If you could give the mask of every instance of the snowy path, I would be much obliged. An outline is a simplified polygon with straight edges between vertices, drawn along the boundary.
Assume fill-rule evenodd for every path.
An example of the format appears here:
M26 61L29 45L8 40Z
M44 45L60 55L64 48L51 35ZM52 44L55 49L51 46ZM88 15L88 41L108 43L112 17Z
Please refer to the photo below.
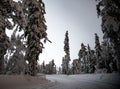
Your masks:
M71 75L46 75L46 78L51 81L46 81L46 79L42 78L40 74L39 73L37 77L21 76L8 76L6 75L2 76L1 74L0 79L0 89L120 89L120 75L114 74L87 74ZM45 77L44 74L43 77Z
M84 74L86 75L80 74L82 75L68 75L70 76L64 75L46 75L47 79L51 80L52 81L52 85L50 86L51 85L46 86L46 89L120 89L120 84L119 86L120 82L120 76L112 74L113 75L109 74Z

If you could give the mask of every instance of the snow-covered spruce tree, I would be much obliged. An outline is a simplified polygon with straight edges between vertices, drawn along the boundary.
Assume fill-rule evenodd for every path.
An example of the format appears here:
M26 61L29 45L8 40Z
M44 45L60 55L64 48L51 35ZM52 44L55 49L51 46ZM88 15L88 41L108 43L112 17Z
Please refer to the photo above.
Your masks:
M81 69L83 69L82 65L83 67L82 63L82 59L83 55L82 54L82 50L80 49L78 53L78 57L80 58L78 58L80 65L80 72L84 71Z
M54 62L54 58L53 60L48 63L50 64L46 64L45 69L45 73L48 74L56 74L56 66Z
M91 69L92 71L92 66L91 61L92 63L91 54L91 49L89 45L88 43L87 50L87 55L88 63L89 73Z
M105 63L106 72L109 73L111 73L113 70L110 68L112 67L111 62L112 64L114 59L113 56L112 46L111 48L110 44L108 44L108 43L104 41L103 43L102 41L101 47L102 51L101 55ZM111 65L111 66L110 67L110 65Z
M25 24L25 20L22 10L20 6L20 3L15 2L12 0L0 0L0 73L2 73L4 68L4 55L5 55L7 50L9 46L9 40L5 32L7 27L7 29L13 29L13 27L17 24L18 24L20 28L24 28ZM13 23L13 26L12 23L8 20L10 19L12 19Z
M110 41L113 45L114 51L115 49L115 54L117 58L116 59L117 63L117 67L120 74L120 0L97 0L98 2L97 6L97 10L98 16L101 16L102 18L102 29L104 36L104 38L110 39Z
M45 63L44 60L40 67L40 73L46 74L45 73Z
M96 32L95 35L95 46L96 60L96 69L99 70L97 69L101 69L105 68L105 62L103 58L102 57L102 53L101 55L102 51L101 46L99 40L99 38Z
M59 74L62 74L62 68L60 66L57 73Z
M90 50L92 49L90 47L88 43L87 50L88 48L87 55L88 63L89 73L94 73L95 69L95 65L96 61L94 53L94 50Z
M29 72L31 76L35 76L37 73L37 62L39 59L39 54L42 53L42 52L43 47L44 49L43 44L41 41L43 38L45 43L47 39L49 41L47 37L47 32L46 34L47 26L45 24L46 20L45 22L44 14L46 13L45 10L45 6L43 2L41 1L43 0L23 0L24 12L26 15L28 24L27 22L27 26L25 30L25 35L27 39L27 47L26 56L26 60L28 60L29 64Z
M94 73L95 72L96 60L95 50L91 50L91 59L90 66L89 73Z
M80 74L80 64L78 59L74 59L72 63L72 73L75 74Z
M64 45L64 49L66 56L65 54L64 60L63 60L65 64L62 64L65 66L64 70L64 74L69 74L69 65L70 57L70 53L69 42L68 31L66 31L65 36Z
M78 56L79 58L78 57L80 64L82 60L81 60L83 56L82 54L82 50L80 49L78 53Z
M54 59L51 59L53 60L49 63L51 68L50 73L51 74L56 74L56 66L54 62Z
M21 35L16 35L17 30L18 29L14 30L13 34L11 36L10 43L10 47L8 49L8 55L10 55L12 56L8 56L10 57L6 59L7 63L6 68L6 73L9 74L22 74L20 73L24 74L26 69L27 69L27 66L26 62L24 58L24 54L26 50L26 47L22 40L23 40L23 36L22 35L20 36Z
M87 55L87 51L86 47L82 42L81 44L81 48L78 54L81 68L80 67L80 71L84 73L88 73L88 64Z

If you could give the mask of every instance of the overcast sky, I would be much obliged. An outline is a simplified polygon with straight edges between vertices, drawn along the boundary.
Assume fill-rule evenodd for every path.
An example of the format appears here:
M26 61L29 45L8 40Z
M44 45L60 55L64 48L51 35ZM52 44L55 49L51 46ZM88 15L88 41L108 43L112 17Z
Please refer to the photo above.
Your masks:
M94 33L97 33L102 39L101 24L101 20L97 18L96 8L96 4L95 0L43 0L46 6L46 13L45 17L47 22L46 24L48 27L47 31L49 39L52 41L52 44L51 44L47 42L45 45L45 49L44 49L42 54L40 54L40 59L39 63L42 63L44 59L45 63L47 63L51 60L54 59L57 66L61 66L62 61L62 57L65 55L63 47L64 47L64 42L66 29L69 33L70 47L70 54L71 60L78 58L78 52L81 46L82 41L86 46L89 43L92 48L94 48L94 41L95 43L94 37Z

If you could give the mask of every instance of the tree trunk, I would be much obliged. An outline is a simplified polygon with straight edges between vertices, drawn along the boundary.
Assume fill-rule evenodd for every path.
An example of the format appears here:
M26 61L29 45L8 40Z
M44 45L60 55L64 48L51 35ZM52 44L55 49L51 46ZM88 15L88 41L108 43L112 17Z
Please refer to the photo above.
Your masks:
M31 69L30 73L31 71L31 76L36 76L37 74L37 61L36 60L32 60L31 65Z

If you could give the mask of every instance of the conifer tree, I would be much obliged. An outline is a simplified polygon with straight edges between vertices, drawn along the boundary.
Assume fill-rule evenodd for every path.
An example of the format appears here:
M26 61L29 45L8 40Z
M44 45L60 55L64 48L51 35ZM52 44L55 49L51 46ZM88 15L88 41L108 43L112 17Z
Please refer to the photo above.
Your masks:
M105 67L107 71L105 72L110 73L112 72L112 71L110 67L110 65L112 61L113 59L114 61L112 49L110 45L106 42L104 40L104 43L103 41L101 45L102 53L101 55L105 63Z
M62 69L63 68L59 67L58 74L62 74Z
M72 63L72 73L75 74L80 74L80 64L78 59L74 59Z
M96 63L96 59L95 50L91 50L91 55L90 68L89 73L94 73L96 69L95 70Z
M26 57L26 61L27 59L29 63L29 67L30 75L35 76L37 73L37 62L39 59L39 54L42 53L42 52L43 47L44 49L43 44L41 41L43 38L45 43L47 39L49 41L47 37L47 32L46 34L47 26L45 24L46 20L45 22L44 14L46 13L45 10L45 4L41 1L43 0L25 0L23 1L24 9L24 13L28 14L26 15L27 19L27 26L25 30L25 35L27 39L27 46Z
M87 50L88 50L87 53L88 62L89 66L89 71L91 68L91 61L92 63L91 54L91 49L88 43Z
M105 62L103 58L102 57L102 51L101 46L99 40L99 38L96 32L95 34L95 47L96 59L97 59L96 62L96 67L97 69L101 69L105 68Z
M18 29L14 30L13 34L11 36L10 43L10 47L8 48L8 52L6 56L8 55L12 55L8 57L10 58L8 58L5 60L9 62L7 63L6 68L6 73L13 74L18 74L25 73L26 68L27 70L27 65L24 59L24 54L26 50L25 42L24 44L22 40L23 40L23 35L19 36L21 35L16 35L17 30Z
M93 62L92 56L91 49L88 43L87 50L88 48L87 54L88 62L89 72L92 73L93 71L93 67L92 60Z
M51 59L53 60L48 63L50 64L46 64L45 69L45 73L48 74L56 74L56 66L54 62L54 59Z
M6 28L11 29L16 26L17 28L15 29L24 30L25 32L25 34L24 34L27 39L27 48L26 55L25 59L28 61L29 65L30 75L35 76L37 72L37 62L39 54L42 53L43 43L42 44L41 39L44 39L44 42L48 41L51 42L47 37L47 33L46 32L47 26L45 24L46 20L45 22L44 14L46 13L45 10L45 6L42 0L23 0L16 2L12 0L1 0L0 3L0 36L0 47L3 47L0 50L1 51L0 56L0 71L2 71L3 67L3 59L7 49L9 45L9 41L7 36L5 32L5 30ZM9 20L10 18L13 22L13 25Z
M20 1L19 3L12 0L0 0L0 73L2 73L4 66L4 55L5 55L7 50L9 46L9 40L5 32L6 28L9 29L13 29L13 28L17 23L19 27L20 28L24 28L26 24L25 21L24 15L21 7L20 6ZM12 19L13 22L13 26L12 24L9 20Z
M87 51L86 47L82 42L81 45L81 49L80 49L78 54L81 67L80 71L81 69L81 72L87 73L88 72L87 59Z
M88 64L89 69L89 73L94 73L95 69L96 61L95 55L95 51L93 49L92 51L90 47L88 43L87 49L88 51L87 52Z
M87 51L86 47L82 42L81 47L83 59L82 57L83 67L83 69L84 73L88 73L88 65L87 61L88 63L87 56Z
M54 70L55 66L54 59L51 59L53 60L49 62L50 67L49 65L50 69L49 72L50 74L54 74Z
M41 73L45 73L45 63L44 60L41 66Z
M64 46L64 50L66 54L68 62L69 60L70 62L70 52L69 43L69 39L68 34L69 36L68 31L66 31L65 35Z
M66 66L65 69L65 74L69 74L69 65L70 57L70 53L69 42L68 31L66 31L65 36L64 45L65 57L64 56L65 66Z
M98 2L97 6L97 10L98 16L101 16L102 18L102 31L104 35L104 39L110 39L107 41L110 41L113 45L113 49L114 47L115 52L114 56L116 56L117 66L119 72L120 74L120 0L97 0Z
M78 53L78 57L80 58L78 58L80 65L80 72L84 71L83 70L82 59L83 55L82 54L82 50L80 49Z

